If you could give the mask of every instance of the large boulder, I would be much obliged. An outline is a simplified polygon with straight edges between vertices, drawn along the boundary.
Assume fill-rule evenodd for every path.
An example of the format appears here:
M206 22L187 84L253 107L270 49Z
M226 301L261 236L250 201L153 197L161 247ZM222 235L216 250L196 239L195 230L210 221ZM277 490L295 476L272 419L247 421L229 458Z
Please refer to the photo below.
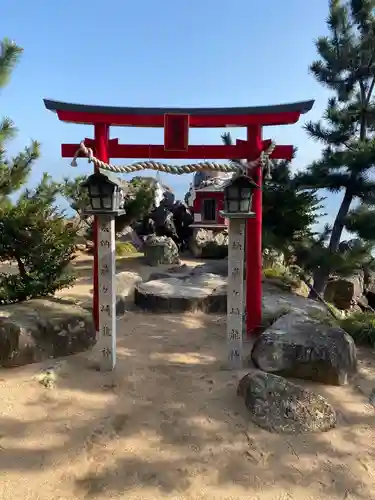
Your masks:
M91 313L83 308L66 301L55 299L34 299L29 301L0 307L0 366L7 367L21 366L29 363L38 362L53 357L65 356L85 350L93 346L96 341L96 335Z
M206 273L204 274L190 275L188 274L182 277L168 277L137 284L135 290L135 304L142 309L157 312L162 312L166 313L171 312L198 311L223 313L226 311L227 295L226 279L218 275Z
M166 264L180 264L179 253L178 248L175 242L171 238L164 236L159 236L151 235L145 239L144 246L144 255L146 263L151 266L156 266Z
M189 248L194 257L199 258L211 258L216 259L225 258L228 254L228 236L227 231L220 232L206 229L204 228L198 228L193 231L193 234L189 241Z
M339 278L330 280L327 285L325 290L324 297L326 301L332 303L336 308L344 310L349 309L356 304L358 300L362 295L364 291L364 274L362 271L358 271L355 275L345 278Z
M237 390L237 395L243 397L251 419L255 424L271 432L284 433L306 433L327 431L336 426L336 413L332 406L321 396L279 376L253 370L240 380Z
M356 373L357 365L355 342L345 331L338 327L332 327L310 317L306 314L291 312L278 319L255 341L251 355L251 359L255 366L267 372L275 373L287 376L317 381L333 385L343 385L347 383L348 379Z

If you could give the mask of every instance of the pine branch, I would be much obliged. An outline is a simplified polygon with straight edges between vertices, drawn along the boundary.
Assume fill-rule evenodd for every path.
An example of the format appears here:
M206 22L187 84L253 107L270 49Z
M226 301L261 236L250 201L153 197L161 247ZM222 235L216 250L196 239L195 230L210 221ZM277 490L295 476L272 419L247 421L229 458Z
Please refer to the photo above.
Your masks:
M3 88L9 81L12 72L17 63L19 62L23 49L14 42L7 38L4 38L0 43L0 88Z
M19 153L15 158L13 158L11 163L5 162L0 163L0 197L7 196L18 189L22 186L30 172L31 166L34 161L40 157L40 145L37 141L33 141L30 146L25 148L23 152Z
M0 155L2 149L5 142L13 138L15 135L17 131L16 127L14 126L14 122L9 118L5 117L0 123Z
M368 241L375 242L375 209L365 204L361 204L360 206L355 209L350 211L346 219L345 223L346 229L350 232L355 233L361 238Z

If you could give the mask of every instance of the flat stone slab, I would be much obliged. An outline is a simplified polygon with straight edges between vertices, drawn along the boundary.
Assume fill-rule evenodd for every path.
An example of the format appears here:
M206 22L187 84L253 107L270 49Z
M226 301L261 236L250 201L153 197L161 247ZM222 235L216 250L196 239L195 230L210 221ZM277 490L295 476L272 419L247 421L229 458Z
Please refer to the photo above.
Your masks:
M145 283L140 283L136 285L134 296L136 305L142 309L157 312L175 312L196 311L200 310L208 313L213 312L221 313L226 311L227 290L226 289L226 279L218 275L207 273L206 274L188 275L181 278L171 277L149 281Z
M200 310L205 312L226 313L227 280L228 260L220 260L207 263L191 268L185 265L151 273L149 280L141 284L136 284L134 295L135 304L142 309L157 312L179 312ZM318 302L287 292L282 292L277 288L263 284L263 314L277 317L291 311L302 314L308 312L326 312L324 305Z

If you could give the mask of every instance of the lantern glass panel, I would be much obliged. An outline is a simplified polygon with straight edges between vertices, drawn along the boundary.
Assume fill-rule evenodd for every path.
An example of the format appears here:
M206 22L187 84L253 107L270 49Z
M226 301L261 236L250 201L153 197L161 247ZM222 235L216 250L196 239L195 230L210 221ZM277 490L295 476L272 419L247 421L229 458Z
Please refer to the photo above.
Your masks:
M228 210L230 213L234 213L238 211L238 201L236 200L229 200L228 206Z
M247 187L244 187L243 189L242 187L241 198L245 198L249 199L251 196L251 188Z
M103 208L108 210L112 208L112 198L110 197L103 197L102 200L103 204Z
M244 199L240 201L240 211L241 213L245 213L249 212L249 199Z
M233 199L237 199L239 195L238 190L239 192L238 187L234 186L232 186L228 188L228 198Z
M99 195L99 186L96 184L90 184L89 187L89 195L92 197L94 197Z
M96 209L100 210L101 206L101 202L100 198L92 198L91 201L92 208L95 210Z
M101 186L101 190L103 197L108 197L112 196L112 194L114 190L114 186L110 184L104 184Z

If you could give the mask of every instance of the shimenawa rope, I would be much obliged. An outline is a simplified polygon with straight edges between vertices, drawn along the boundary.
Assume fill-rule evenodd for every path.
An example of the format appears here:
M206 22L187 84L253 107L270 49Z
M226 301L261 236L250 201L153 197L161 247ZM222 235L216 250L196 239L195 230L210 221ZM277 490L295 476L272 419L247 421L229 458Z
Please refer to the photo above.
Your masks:
M149 169L179 175L205 170L225 172L242 172L249 168L256 166L260 163L265 170L265 176L269 175L269 157L272 153L275 147L275 143L271 141L271 144L266 151L262 152L257 160L250 162L245 161L222 164L207 161L178 166L150 160L141 162L137 162L129 165L115 165L101 161L93 155L93 150L85 145L84 141L81 141L80 145L73 158L70 166L77 167L77 159L81 153L98 168L118 173L130 173L146 169Z

